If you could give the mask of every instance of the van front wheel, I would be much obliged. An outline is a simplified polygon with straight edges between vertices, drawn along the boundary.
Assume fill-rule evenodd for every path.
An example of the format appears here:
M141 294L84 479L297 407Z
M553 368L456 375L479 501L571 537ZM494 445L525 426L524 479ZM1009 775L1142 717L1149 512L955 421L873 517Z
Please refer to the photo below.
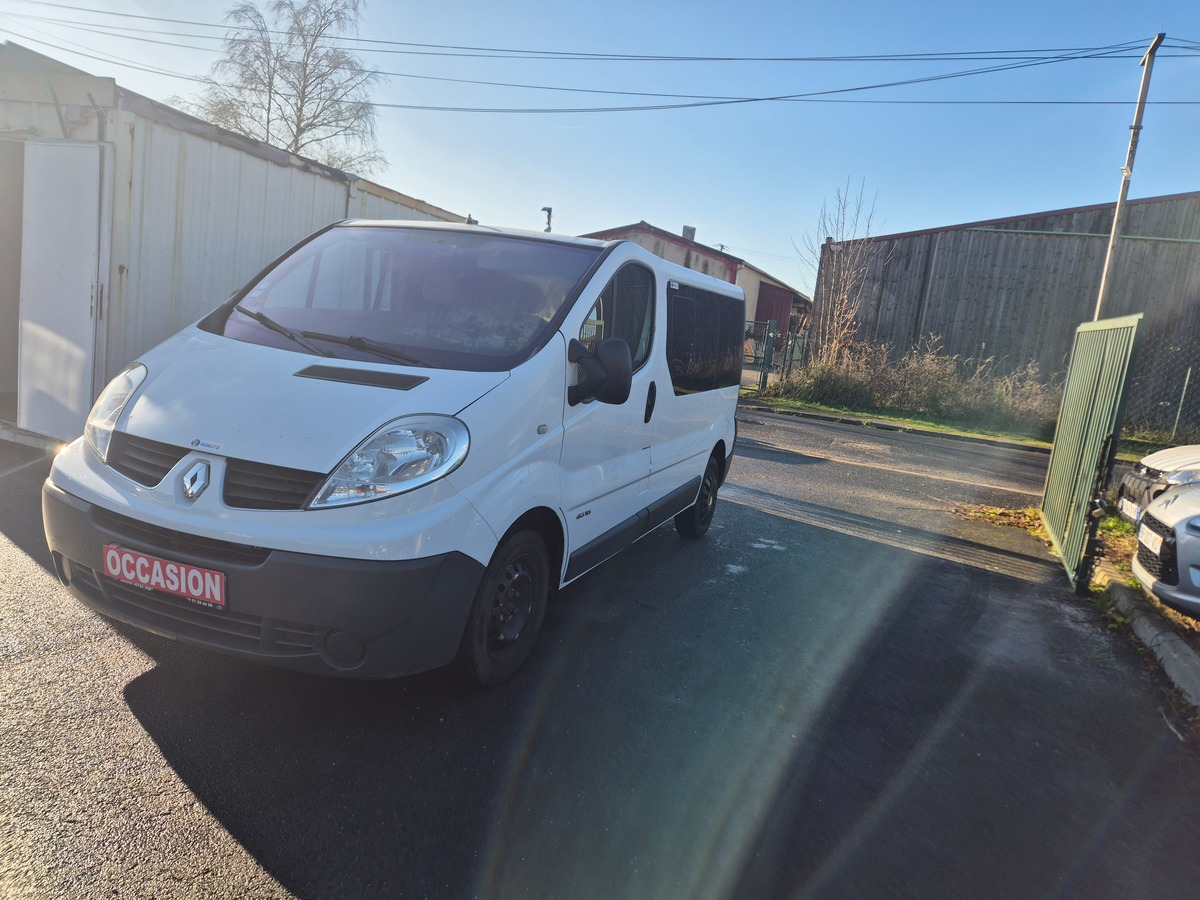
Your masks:
M679 534L687 538L700 538L706 533L711 524L715 509L720 478L716 458L710 456L701 484L698 496L694 504L674 517L674 523Z
M511 677L529 654L543 619L549 590L549 564L545 543L537 533L527 530L510 535L496 550L485 572L471 609L460 647L457 661L470 679L483 686L497 685Z

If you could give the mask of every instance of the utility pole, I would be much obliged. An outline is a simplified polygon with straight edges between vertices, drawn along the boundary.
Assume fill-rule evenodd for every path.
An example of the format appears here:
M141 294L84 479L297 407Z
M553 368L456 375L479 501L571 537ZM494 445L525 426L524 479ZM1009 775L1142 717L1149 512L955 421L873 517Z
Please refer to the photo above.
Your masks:
M551 233L552 207L547 206L542 208L542 211L546 213L546 224L545 233Z
M1119 195L1114 212L1114 218L1093 320L1099 321L1104 303L1111 288L1111 282L1115 265L1116 247L1119 235L1141 129L1144 111L1155 54L1165 37L1165 33L1159 33L1154 39L1141 61L1143 72L1126 161L1122 169L1122 181Z

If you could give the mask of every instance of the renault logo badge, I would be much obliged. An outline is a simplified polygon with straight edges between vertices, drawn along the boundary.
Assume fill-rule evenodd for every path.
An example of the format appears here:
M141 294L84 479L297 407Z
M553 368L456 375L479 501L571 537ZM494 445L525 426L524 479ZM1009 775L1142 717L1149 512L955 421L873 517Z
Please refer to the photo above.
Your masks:
M183 477L183 489L187 499L194 500L202 494L209 484L210 468L208 462L201 461L192 466Z

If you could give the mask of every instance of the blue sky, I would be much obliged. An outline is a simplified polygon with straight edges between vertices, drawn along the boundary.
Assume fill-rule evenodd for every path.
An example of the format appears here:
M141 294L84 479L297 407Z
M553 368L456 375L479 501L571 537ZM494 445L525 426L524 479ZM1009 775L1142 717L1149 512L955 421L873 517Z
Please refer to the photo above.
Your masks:
M997 65L997 60L787 62L715 61L711 57L845 56L1059 50L1131 45L1123 58L1075 60L826 97L870 102L761 102L654 111L541 113L459 112L379 108L377 131L389 166L373 180L487 224L541 229L544 205L554 207L554 231L583 233L644 220L670 231L693 225L701 242L718 245L806 291L813 276L794 248L815 232L821 204L848 182L876 201L875 232L897 232L1115 200L1141 74L1138 59L1156 32L1167 32L1167 46L1158 53L1130 197L1200 190L1200 42L1190 51L1169 46L1200 41L1200 2L1189 0L1027 2L825 3L609 2L601 4L376 0L364 7L359 37L403 42L575 53L710 57L703 61L505 59L362 52L367 65L391 73L373 92L376 103L497 109L654 105L672 101L656 98L459 84L427 78L451 78L575 89L739 97L774 97L928 77ZM206 0L112 0L106 3L0 0L0 38L15 41L156 99L196 95L196 83L119 64L124 61L185 76L204 75L218 54L221 29L130 18L129 14L220 25L231 3ZM1118 105L982 105L978 101L1119 101ZM157 36L134 28L187 34Z

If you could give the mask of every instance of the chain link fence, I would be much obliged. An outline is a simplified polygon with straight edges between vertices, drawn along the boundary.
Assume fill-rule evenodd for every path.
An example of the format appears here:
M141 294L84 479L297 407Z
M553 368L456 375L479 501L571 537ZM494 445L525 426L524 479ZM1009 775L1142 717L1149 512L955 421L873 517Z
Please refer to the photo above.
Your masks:
M1166 330L1161 329L1146 334L1130 389L1123 433L1123 439L1167 446L1200 442L1200 337L1183 337Z
M743 371L743 386L764 388L768 381L786 378L789 373L803 362L807 335L803 333L782 332L775 322L771 321L747 321L745 325Z

